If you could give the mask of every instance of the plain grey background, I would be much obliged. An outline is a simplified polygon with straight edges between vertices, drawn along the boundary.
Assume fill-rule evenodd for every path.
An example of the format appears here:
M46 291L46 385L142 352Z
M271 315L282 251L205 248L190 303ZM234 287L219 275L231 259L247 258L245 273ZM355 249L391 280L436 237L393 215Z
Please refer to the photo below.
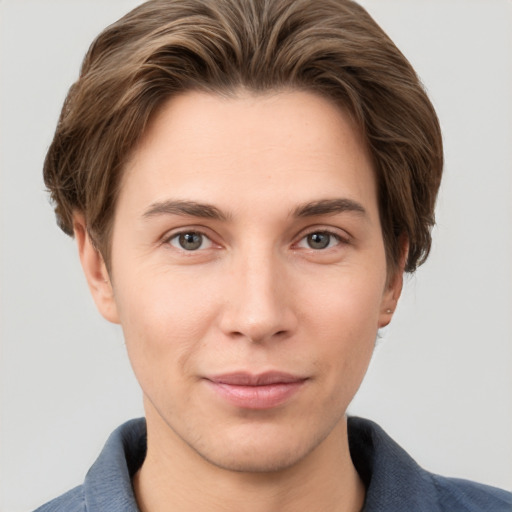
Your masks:
M512 2L505 0L368 0L363 3L411 61L422 78L439 113L446 144L445 175L437 210L438 222L432 254L427 264L408 280L395 318L378 344L367 378L349 411L376 420L428 470L512 489L512 97ZM42 184L41 167L66 91L77 76L81 59L96 33L140 2L133 0L0 0L0 92L1 126L0 139L1 347L1 430L0 511L25 512L81 482L108 435L118 424L142 413L140 392L127 361L120 329L104 321L96 311L82 275L73 241L58 230Z

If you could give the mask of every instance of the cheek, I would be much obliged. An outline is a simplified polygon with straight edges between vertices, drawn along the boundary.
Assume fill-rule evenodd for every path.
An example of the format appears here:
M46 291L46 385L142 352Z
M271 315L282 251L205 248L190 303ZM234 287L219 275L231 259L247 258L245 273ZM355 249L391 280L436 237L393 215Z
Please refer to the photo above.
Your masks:
M349 277L330 281L330 285L325 284L322 290L309 297L305 311L309 310L310 330L306 338L316 344L317 364L321 374L330 381L329 385L336 396L343 394L350 400L360 384L372 356L377 334L382 295L386 275L376 276L370 271L365 278L356 279Z
M216 316L216 299L214 295L205 291L204 282L200 291L190 279L181 279L179 273L175 273L172 280L168 275L160 274L147 276L143 280L136 276L131 279L124 279L116 289L116 302L130 360L138 378L155 380L162 377L162 373L167 375L166 379L175 374L171 369L176 367L185 372L194 354L199 351L206 334Z
M305 306L304 311L311 311L313 320L316 316L318 328L327 330L331 337L337 333L342 339L363 341L372 333L376 334L386 278L385 269L374 268L362 268L357 272L349 268L342 271L314 279L309 279L309 286L302 286L308 293L303 293L300 300ZM315 282L315 286L310 285Z

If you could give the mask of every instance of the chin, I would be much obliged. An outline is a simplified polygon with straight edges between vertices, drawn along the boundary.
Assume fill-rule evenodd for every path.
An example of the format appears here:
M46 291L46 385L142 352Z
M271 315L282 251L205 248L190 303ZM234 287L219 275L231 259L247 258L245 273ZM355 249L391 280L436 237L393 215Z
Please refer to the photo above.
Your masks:
M210 442L208 446L199 444L193 447L202 458L214 466L225 470L242 473L272 473L284 471L296 465L312 454L329 434L330 430L320 435L316 433L306 433L300 434L297 430L276 432L274 428L266 428L262 425L258 428L250 429L246 432L239 432L226 438L222 441L217 438L217 442Z
M233 472L244 473L272 473L284 471L294 466L308 454L302 453L294 448L292 449L275 449L267 446L248 450L246 449L233 449L228 453L199 453L207 462L221 469Z

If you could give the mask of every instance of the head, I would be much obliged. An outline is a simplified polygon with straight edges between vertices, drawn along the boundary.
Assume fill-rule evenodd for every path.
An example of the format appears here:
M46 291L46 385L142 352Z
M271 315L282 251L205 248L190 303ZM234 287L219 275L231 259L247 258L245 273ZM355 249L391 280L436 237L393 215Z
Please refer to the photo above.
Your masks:
M436 115L409 63L361 7L348 0L188 0L179 2L154 0L143 4L100 34L87 54L79 80L70 90L45 166L45 179L54 199L59 223L68 234L76 233L83 265L98 307L106 318L122 325L130 358L144 393L148 426L193 461L197 454L218 467L244 472L285 469L323 447L324 455L331 452L324 442L344 429L343 416L367 369L378 328L388 324L400 293L402 271L412 271L428 256L434 205L442 168L441 138Z
M350 0L262 0L257 2L241 0L187 0L179 2L152 0L140 6L106 29L94 42L84 60L79 79L71 88L63 108L56 134L45 161L44 178L54 202L58 224L69 235L73 235L73 214L79 212L84 216L88 231L109 268L113 218L124 168L151 120L168 99L187 91L196 90L231 96L243 89L259 94L288 89L308 91L328 99L348 112L359 129L372 160L377 181L379 209L390 275L399 268L405 240L408 247L404 270L412 272L427 258L430 248L435 202L443 165L442 141L436 114L414 70L393 43L362 7Z

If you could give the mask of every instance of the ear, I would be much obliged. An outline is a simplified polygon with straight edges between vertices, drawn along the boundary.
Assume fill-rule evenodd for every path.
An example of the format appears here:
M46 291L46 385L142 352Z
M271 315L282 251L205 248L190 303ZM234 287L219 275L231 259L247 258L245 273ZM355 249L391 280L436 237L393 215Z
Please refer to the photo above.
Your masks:
M397 306L403 287L403 278L405 266L407 259L409 247L408 239L406 237L402 237L401 242L401 256L398 267L394 270L393 274L389 276L386 285L382 298L378 324L378 328L382 328L386 326L390 323Z
M103 257L99 251L95 246L88 232L83 214L76 212L73 216L73 226L75 238L77 243L80 260L91 294L98 309L104 318L113 323L119 323L119 321L113 288Z

